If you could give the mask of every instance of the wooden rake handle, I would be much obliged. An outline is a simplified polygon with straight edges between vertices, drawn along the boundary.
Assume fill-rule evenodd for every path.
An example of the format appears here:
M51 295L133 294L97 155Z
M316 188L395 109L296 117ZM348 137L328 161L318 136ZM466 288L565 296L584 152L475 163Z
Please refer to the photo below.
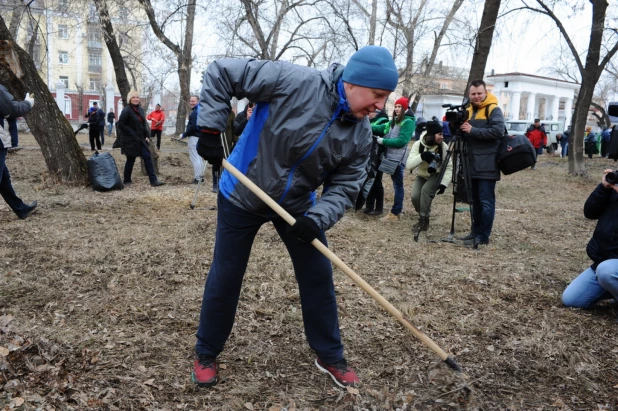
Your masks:
M396 308L383 297L372 287L341 260L336 255L317 239L314 239L311 244L315 247L354 282L366 292L413 334L419 340L438 355L449 367L457 371L462 371L453 359L432 340L425 334L417 328ZM257 196L290 225L294 225L296 221L292 216L262 190L226 160L224 159L222 163L223 167L235 177L253 193Z

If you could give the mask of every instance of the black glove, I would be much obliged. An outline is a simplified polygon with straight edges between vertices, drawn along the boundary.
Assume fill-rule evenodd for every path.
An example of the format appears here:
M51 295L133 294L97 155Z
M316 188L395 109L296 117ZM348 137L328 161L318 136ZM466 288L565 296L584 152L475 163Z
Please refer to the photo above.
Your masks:
M422 160L428 163L429 163L434 160L435 156L434 153L427 151L425 151L421 153L421 156Z
M290 234L294 235L303 242L310 242L314 239L317 238L321 231L317 224L310 218L305 216L296 217L296 221L294 225L290 227Z
M202 128L197 145L197 153L209 163L214 166L220 166L224 155L219 131L205 128Z
M445 185L441 184L440 184L438 189L436 193L436 195L439 195L444 193L447 187Z

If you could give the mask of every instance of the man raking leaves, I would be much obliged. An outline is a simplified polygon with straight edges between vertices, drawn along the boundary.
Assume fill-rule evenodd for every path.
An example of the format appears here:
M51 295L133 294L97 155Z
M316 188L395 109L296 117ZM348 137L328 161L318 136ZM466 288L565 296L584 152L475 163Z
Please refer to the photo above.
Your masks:
M219 188L217 225L214 256L204 291L192 378L200 386L212 386L218 382L216 358L222 350L232 328L242 282L254 238L262 224L272 222L291 256L299 288L305 332L309 344L316 354L316 365L340 386L353 385L359 382L358 376L346 362L340 335L331 262L310 243L315 239L326 245L325 231L332 227L343 215L346 208L352 207L365 176L366 164L372 142L371 131L366 115L384 107L385 100L398 84L398 74L391 55L384 47L368 46L356 51L346 67L336 64L323 71L279 61L238 60L232 59L215 61L206 70L200 99L198 126L202 132L198 144L198 153L211 164L220 166L223 156L220 134L225 128L231 97L246 98L257 103L252 116L228 160L233 165L295 218L293 227L274 214L267 205L226 170L222 175ZM319 200L315 192L321 185L325 186Z

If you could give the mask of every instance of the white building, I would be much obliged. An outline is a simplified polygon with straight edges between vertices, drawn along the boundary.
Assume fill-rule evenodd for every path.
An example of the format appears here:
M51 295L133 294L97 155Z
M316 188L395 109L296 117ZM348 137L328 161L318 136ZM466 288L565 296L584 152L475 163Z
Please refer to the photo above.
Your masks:
M567 126L571 122L575 92L581 88L579 84L562 80L517 72L491 75L486 77L486 82L493 84L493 94L497 96L501 107L504 113L505 119L514 120L527 120L532 122L535 118L552 121L560 121Z

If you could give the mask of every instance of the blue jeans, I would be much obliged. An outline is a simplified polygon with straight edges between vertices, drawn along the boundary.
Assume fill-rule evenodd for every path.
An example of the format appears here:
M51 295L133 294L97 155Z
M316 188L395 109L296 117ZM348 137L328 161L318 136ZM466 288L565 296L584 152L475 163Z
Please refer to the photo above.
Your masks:
M289 225L279 217L262 217L235 206L219 194L215 247L213 261L205 284L199 326L197 333L196 352L216 357L222 351L232 329L242 283L254 238L262 225L271 221L287 249L292 261L299 289L305 333L310 346L325 363L336 362L343 358L343 346L341 342L331 264L328 259L309 243L304 243L289 234ZM325 232L320 232L319 241L326 245Z
M488 241L492 230L495 213L495 190L496 180L472 179L471 187L473 203L473 213L474 225L473 230L477 240L485 242Z
M538 147L540 148L535 148L536 154L538 155L542 155L543 153L543 147Z
M101 145L104 145L105 126L104 124L100 124L99 127L99 131L100 135Z
M113 128L113 122L112 124L111 122L107 124L108 132L108 136L111 136Z
M149 149L145 145L145 143L141 143L141 156L144 161L145 168L148 175L151 183L157 181L157 177L155 173L153 164ZM125 165L124 172L124 178L123 183L132 182L132 172L136 158L132 156L127 155L127 161Z
M564 304L569 307L584 308L588 308L592 306L601 299L618 298L618 259L611 259L602 262L597 266L596 271L591 268L587 269L583 272L570 283L563 293L562 299Z
M12 186L9 171L5 164L7 149L2 148L0 151L0 194L5 201L9 206L18 216L24 213L27 209L27 207L21 199L16 194Z
M564 143L566 144L561 145L561 153L562 157L566 157L568 154L568 143Z
M391 210L391 214L397 215L401 214L403 209L404 195L404 184L403 180L404 176L404 168L403 164L399 164L395 172L391 177L393 183L394 193L394 203Z

